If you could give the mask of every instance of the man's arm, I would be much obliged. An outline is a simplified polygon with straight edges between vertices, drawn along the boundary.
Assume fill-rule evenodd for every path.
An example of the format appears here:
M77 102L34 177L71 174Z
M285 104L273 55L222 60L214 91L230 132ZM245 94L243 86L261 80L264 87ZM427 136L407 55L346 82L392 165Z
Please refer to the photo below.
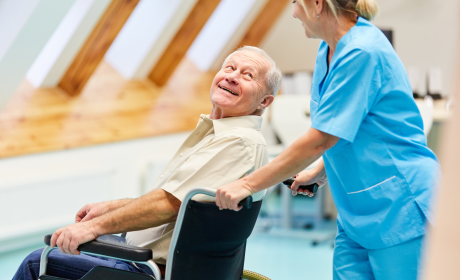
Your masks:
M181 204L180 200L162 189L157 189L139 198L134 200L119 208L91 220L70 225L56 231L53 235L51 241L51 246L57 245L62 253L75 254L81 254L77 249L79 245L95 239L100 236L104 235L129 231L134 231L157 226L170 222L175 221Z
M98 235L110 234L131 231L135 231L162 225L166 223L175 221L181 205L181 201L169 193L161 189L157 189L137 199L136 199L122 207L107 214L94 221L96 231Z
M77 223L58 230L52 237L51 245L57 244L62 252L73 254L79 254L77 249L79 245L95 239L101 235L115 233L140 230L161 225L170 222L175 221L181 204L180 199L184 197L191 189L204 186L217 189L221 185L242 178L254 165L254 161L251 157L253 149L248 146L238 136L233 136L215 139L210 143L190 156L170 177L167 183L163 185L162 189L158 189L136 199L122 207L86 222Z
M75 223L88 221L95 218L122 207L129 203L135 199L122 199L120 200L116 200L104 202L87 204L80 209L77 213L75 219Z

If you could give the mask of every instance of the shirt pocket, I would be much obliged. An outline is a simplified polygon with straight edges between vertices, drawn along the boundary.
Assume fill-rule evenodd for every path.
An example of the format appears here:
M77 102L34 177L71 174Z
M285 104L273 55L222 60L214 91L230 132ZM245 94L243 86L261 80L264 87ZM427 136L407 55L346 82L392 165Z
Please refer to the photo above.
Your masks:
M325 153L325 155L332 169L327 172L331 171L336 174L343 188L343 192L347 194L362 191L386 182L394 176L401 178L402 177L393 159L386 148L385 144L374 142L362 143L358 141L351 143L341 139L335 146Z
M346 193L349 194L356 194L358 193L367 191L379 186L386 183L387 182L392 180L396 178L396 176L392 176L392 177L385 180L384 181L377 184L368 188L358 191Z
M385 213L385 217L390 219L392 218L397 219L397 217L403 207L401 206L410 204L411 199L411 195L404 180L395 175L388 179L359 191L351 192L347 193L347 198L351 207L358 216L370 216L382 218L377 214L381 213Z

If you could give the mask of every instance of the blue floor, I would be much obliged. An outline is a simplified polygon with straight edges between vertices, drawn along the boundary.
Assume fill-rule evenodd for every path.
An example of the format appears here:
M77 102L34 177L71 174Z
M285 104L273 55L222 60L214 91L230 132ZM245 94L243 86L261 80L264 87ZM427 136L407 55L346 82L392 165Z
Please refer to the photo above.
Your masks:
M44 247L44 244L37 243L37 245L29 247L24 248L20 250L10 252L2 254L0 254L0 280L11 280L22 261L28 254L37 249Z
M316 225L313 230L308 230L300 228L288 229L280 228L280 195L274 194L265 198L262 206L261 213L265 213L267 217L259 217L258 221L252 235L248 240L245 263L245 269L259 273L274 280L295 279L314 279L327 280L332 279L333 238L335 237L336 229L336 221L324 221ZM311 216L316 210L315 200L304 196L295 196L292 201L292 211L296 225L300 227L307 224L312 224ZM325 239L325 241L316 246L311 245L313 241Z
M275 280L294 279L315 279L327 280L332 279L332 258L333 250L330 241L316 246L312 246L311 239L302 237L296 234L301 232L294 230L286 230L274 229L270 232L264 233L254 233L248 241L245 265L245 269L253 271Z

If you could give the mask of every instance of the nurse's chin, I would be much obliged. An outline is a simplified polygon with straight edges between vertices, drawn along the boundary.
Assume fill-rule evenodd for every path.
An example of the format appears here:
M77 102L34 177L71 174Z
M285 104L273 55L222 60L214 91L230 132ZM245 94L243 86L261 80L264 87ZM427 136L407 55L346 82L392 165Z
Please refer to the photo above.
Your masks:
M319 39L315 37L316 36L310 35L305 29L305 35L307 39Z

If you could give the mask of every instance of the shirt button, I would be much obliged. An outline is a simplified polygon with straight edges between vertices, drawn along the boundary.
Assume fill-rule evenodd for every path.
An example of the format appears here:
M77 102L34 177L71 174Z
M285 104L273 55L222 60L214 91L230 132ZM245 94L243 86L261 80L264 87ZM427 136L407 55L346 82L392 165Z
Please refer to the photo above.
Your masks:
M183 155L183 153L180 153L179 156L182 157Z
M165 175L161 174L160 178L163 178L164 176Z

